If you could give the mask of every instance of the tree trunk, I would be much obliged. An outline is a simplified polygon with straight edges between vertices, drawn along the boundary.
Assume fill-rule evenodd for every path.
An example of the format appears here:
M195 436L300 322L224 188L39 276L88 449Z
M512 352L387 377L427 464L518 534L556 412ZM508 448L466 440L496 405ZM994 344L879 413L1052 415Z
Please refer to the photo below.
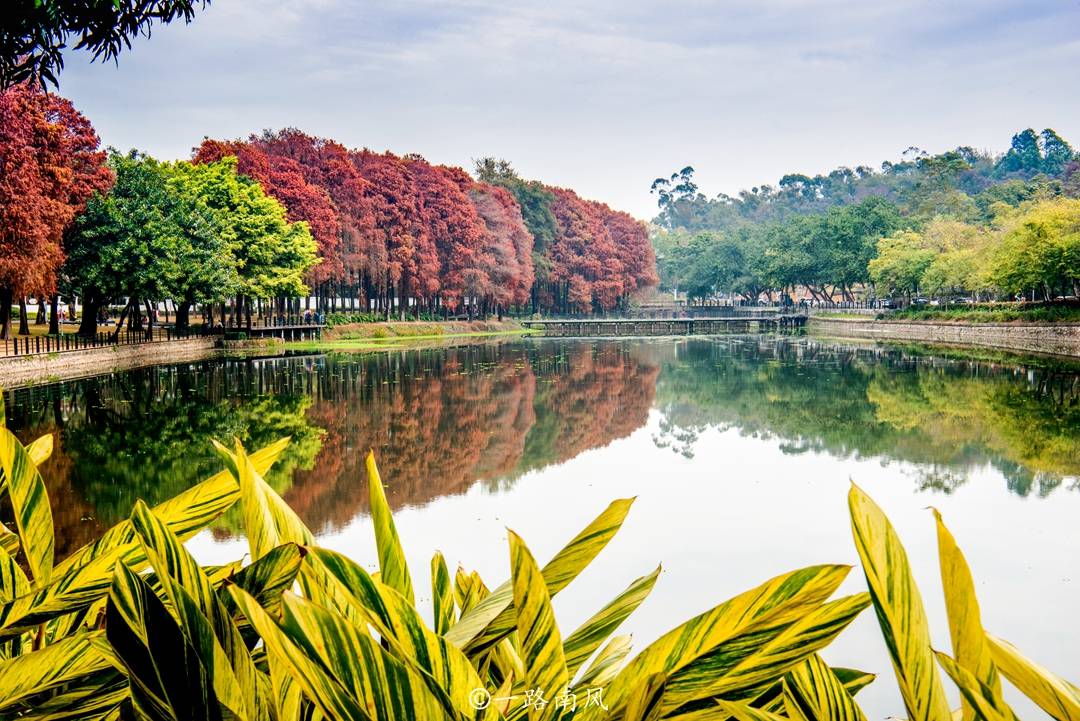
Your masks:
M118 340L118 338L120 331L127 316L132 307L130 302L125 305L117 322L112 335L114 341Z
M55 293L51 298L51 304L49 322L49 335L59 335L60 331L59 324L59 314L58 310L59 302L59 296Z
M92 338L96 336L97 332L97 319L100 308L100 303L98 298L93 295L88 295L83 298L82 315L78 332L79 335L86 338Z
M30 335L28 320L26 296L20 296L19 300L20 318L18 335Z
M190 325L190 313L191 303L187 301L182 301L176 305L175 318L175 325L178 330L187 330Z
M38 310L35 319L35 325L44 325L47 321L45 314L45 297L39 297L39 301Z
M147 313L146 340L153 341L154 314L154 308L157 304L148 299L145 302Z
M0 287L0 338L5 340L11 338L11 306L13 299L13 294L10 288L4 287Z

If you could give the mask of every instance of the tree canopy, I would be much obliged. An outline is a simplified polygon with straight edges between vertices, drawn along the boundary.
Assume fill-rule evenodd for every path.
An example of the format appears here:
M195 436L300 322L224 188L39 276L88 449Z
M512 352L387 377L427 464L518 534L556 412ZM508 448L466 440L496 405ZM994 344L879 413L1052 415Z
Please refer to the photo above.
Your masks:
M133 39L141 34L149 37L154 23L165 24L180 19L187 23L191 22L197 10L209 4L209 0L9 0L4 7L4 19L0 26L0 91L21 82L58 85L57 77L64 65L63 52L74 39L74 49L90 51L94 60L116 60L123 50L130 49Z

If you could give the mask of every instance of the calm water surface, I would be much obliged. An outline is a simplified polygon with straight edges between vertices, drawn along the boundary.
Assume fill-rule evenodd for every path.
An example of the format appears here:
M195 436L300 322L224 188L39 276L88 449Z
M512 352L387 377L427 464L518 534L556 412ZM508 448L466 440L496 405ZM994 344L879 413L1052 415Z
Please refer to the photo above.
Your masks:
M927 603L938 647L949 648L929 505L941 510L972 564L986 626L1066 677L1080 678L1080 531L1080 367L990 355L980 358L914 350L833 344L812 339L732 336L718 339L607 341L534 341L369 355L308 356L159 367L5 393L9 422L22 439L57 431L57 450L42 470L55 507L59 555L74 550L126 515L136 497L160 502L219 469L207 439L239 436L251 449L288 434L294 441L268 478L327 545L376 567L362 456L374 447L423 602L429 557L436 549L496 586L509 573L505 528L520 532L540 560L548 558L615 497L638 497L623 530L595 563L554 601L564 632L571 630L633 580L662 562L664 571L652 596L626 625L638 648L685 619L784 570L820 562L856 563L846 512L846 491L854 479L884 507L905 541ZM868 611L825 652L829 661L882 674L859 698L873 719L902 713L883 644ZM206 562L232 560L247 551L234 514L190 544ZM843 590L859 591L864 583L856 569Z

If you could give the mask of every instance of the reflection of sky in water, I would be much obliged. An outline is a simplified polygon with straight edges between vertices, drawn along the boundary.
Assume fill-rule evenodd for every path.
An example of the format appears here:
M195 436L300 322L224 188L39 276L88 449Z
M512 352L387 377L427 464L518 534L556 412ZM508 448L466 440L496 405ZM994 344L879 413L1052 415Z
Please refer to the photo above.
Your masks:
M44 389L8 398L13 428L27 437L64 423L57 454L45 474L60 519L72 517L80 533L94 530L79 517L105 517L133 500L207 476L198 446L207 435L246 434L252 446L288 432L298 439L286 473L274 481L328 545L374 567L376 562L361 460L368 446L377 451L423 605L428 603L428 561L437 548L494 586L507 577L506 527L521 533L539 559L545 561L615 497L639 497L622 532L586 573L555 599L564 634L661 561L665 569L651 597L626 625L639 649L671 626L767 578L795 567L826 562L855 563L845 499L849 477L862 485L889 514L907 544L940 648L950 647L941 597L930 503L940 509L971 562L987 628L1067 677L1080 663L1080 631L1071 611L1079 606L1076 470L1079 429L1076 369L1017 366L1015 361L990 358L973 364L936 356L754 338L717 340L526 343L431 352L199 365L129 374L113 384L69 383L55 399ZM879 673L882 678L859 694L871 719L903 711L872 613L865 613L825 654L831 662ZM246 552L245 544L222 528L194 539L191 547L206 562L230 561ZM150 485L126 489L122 484L156 459L168 467ZM843 591L856 592L863 583L856 570Z

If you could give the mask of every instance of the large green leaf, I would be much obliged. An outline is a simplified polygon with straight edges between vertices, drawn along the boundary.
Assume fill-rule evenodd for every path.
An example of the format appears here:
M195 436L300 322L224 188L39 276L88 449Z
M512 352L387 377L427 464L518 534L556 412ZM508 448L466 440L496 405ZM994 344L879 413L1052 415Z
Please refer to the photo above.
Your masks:
M603 549L619 529L634 499L622 499L614 502L563 548L541 571L549 593L552 597L568 585ZM507 581L461 616L460 620L445 634L448 640L471 654L476 654L494 645L517 627L513 607L513 591L511 583Z
M36 466L25 448L10 430L0 427L0 482L6 486L22 546L31 575L36 585L48 584L53 570L54 552L54 530L52 513L45 485Z
M405 557L373 453L369 451L366 460L370 506L380 567L380 580L403 595L411 603L415 602L413 587Z
M951 714L930 645L929 627L921 597L911 572L906 553L898 536L882 510L859 488L853 484L848 495L854 539L883 636L887 645L901 693L910 721L951 721Z
M509 538L514 608L517 619L517 630L525 672L525 681L529 690L539 692L542 698L552 700L564 694L568 690L569 678L560 635L551 606L550 596L542 574L531 553L523 541L516 533L508 531ZM547 721L558 717L558 709L553 702L542 708L532 704L529 709L529 721Z

